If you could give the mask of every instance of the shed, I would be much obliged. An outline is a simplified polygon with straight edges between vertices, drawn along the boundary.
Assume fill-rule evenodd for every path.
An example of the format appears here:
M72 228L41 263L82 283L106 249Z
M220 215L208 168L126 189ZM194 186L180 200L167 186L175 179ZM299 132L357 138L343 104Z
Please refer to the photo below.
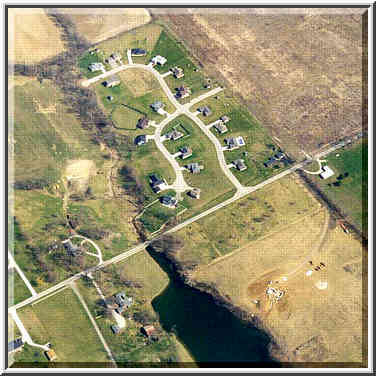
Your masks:
M45 354L48 360L51 361L56 360L57 358L57 356L54 350L52 349L51 349L47 351L46 350Z
M141 332L148 337L150 337L155 331L156 330L154 326L152 325L146 325L141 328Z

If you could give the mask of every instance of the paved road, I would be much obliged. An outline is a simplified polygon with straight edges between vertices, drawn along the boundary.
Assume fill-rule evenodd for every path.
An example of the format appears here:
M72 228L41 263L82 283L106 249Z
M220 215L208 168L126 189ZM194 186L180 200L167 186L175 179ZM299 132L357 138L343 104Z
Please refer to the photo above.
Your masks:
M74 282L71 282L71 287L74 292L75 293L86 312L91 322L107 353L110 359L116 367L117 366L114 358L111 351L102 334L99 328L96 323L96 322L87 306L85 301L81 295Z
M37 294L37 293L28 280L18 265L15 261L12 254L8 251L9 266L10 265L11 265L15 268L22 279L29 290L31 292L32 296L36 296Z

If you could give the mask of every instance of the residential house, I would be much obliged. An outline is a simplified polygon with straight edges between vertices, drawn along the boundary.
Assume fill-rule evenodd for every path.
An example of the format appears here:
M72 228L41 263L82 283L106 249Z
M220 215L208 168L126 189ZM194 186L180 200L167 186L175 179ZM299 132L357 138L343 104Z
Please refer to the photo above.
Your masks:
M120 329L118 325L111 325L111 329L113 333L114 334L118 334L120 333Z
M172 196L166 195L167 196L162 196L160 199L161 204L167 207L172 208L176 208L177 204L177 200L176 198Z
M106 58L106 62L113 68L117 67L117 62L111 55L107 60Z
M163 190L167 188L167 186L166 182L158 177L154 174L153 173L150 177L150 183L151 187L154 192L154 193L158 193Z
M177 99L181 99L189 96L191 92L189 88L182 86L178 88L177 89L177 94L176 92L175 96Z
M243 171L247 169L247 168L246 164L245 164L243 159L238 159L233 162L234 166L238 169L236 170Z
M156 330L154 326L152 325L146 325L141 328L141 332L148 337L150 337L155 331Z
M124 292L122 292L115 295L115 300L117 304L121 307L129 308L133 303L133 298L131 297L127 297Z
M146 50L138 48L133 48L135 49L131 49L131 56L145 56L147 52Z
M220 117L220 120L225 124L230 121L230 118L228 116L224 115Z
M139 146L147 143L147 139L146 135L138 135L135 139L135 144Z
M245 145L245 144L244 140L242 136L240 136L236 137L228 138L224 140L229 150L233 150Z
M76 256L80 254L80 250L78 246L73 245L70 239L66 239L68 240L62 241L62 243L66 251L69 256Z
M114 53L109 56L111 57L114 61L119 62L121 63L121 59L122 59L121 55L117 52Z
M170 140L175 141L179 139L185 135L181 132L175 129L171 130L173 131L167 133L165 136L166 138Z
M20 337L8 343L8 353L17 352L15 351L20 351L24 345L24 344L21 337Z
M157 101L155 102L150 106L155 112L159 112L160 110L164 108L164 104L161 101Z
M164 57L159 55L156 56L151 59L152 64L156 65L157 64L163 66L167 61L168 60Z
M193 189L189 191L189 195L193 198L198 199L200 199L200 195L201 191L199 188L193 188Z
M192 154L192 149L189 147L187 146L185 146L180 149L181 155L180 154L181 159L185 159L191 156Z
M223 134L227 132L228 130L227 126L221 121L219 121L214 124L214 128L221 134Z
M319 175L321 178L325 180L326 179L334 175L334 171L328 166L327 165L322 167L322 171Z
M199 107L198 110L199 111L204 115L202 116L210 116L212 113L211 109L207 106L201 106L203 107Z
M175 78L182 78L184 75L183 69L179 67L175 66L175 67L171 69L172 72Z
M57 356L54 350L52 349L51 349L45 352L45 354L46 356L49 361L53 361L57 359Z
M93 62L95 63L91 63L88 67L88 69L92 72L94 72L104 70L104 66L103 63L97 62Z
M118 75L114 75L110 77L107 80L102 83L104 86L110 88L118 85L122 82L121 81Z
M279 161L280 160L284 158L285 156L286 155L282 152L280 151L274 155L274 158Z
M186 166L186 167L191 173L195 174L200 173L200 171L205 167L201 165L198 164L200 163L194 162L196 163L191 163Z
M137 128L141 129L145 129L149 127L149 120L145 117L139 119L136 126L137 126Z

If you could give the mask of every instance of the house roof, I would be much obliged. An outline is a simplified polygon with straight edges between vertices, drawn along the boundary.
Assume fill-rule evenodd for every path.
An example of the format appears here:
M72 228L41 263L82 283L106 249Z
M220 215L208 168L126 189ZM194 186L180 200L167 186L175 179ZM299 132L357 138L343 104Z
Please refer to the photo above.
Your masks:
M164 196L162 196L160 200L161 200L161 203L165 205L172 206L176 205L177 201L176 198L168 195Z
M222 122L218 122L214 124L214 127L220 132L226 132L228 130L227 126L223 123Z
M326 179L332 176L333 174L334 176L334 171L328 166L327 165L322 167L322 173L321 171L320 176L322 179Z
M154 56L151 61L154 63L162 64L162 65L166 63L167 61L168 60L164 57L160 55L156 55L158 56Z
M192 153L192 149L188 146L185 146L181 148L180 151L181 153L186 154L190 154Z
M120 80L119 76L115 75L111 76L104 82L107 84L107 85L113 83L120 82Z
M196 162L192 163L191 163L187 165L187 168L193 173L199 173L200 171L200 167L198 163Z
M172 131L166 134L166 137L172 139L172 140L177 139L183 136L184 134L181 132L175 129L172 130Z
M152 108L156 111L164 107L164 105L161 101L157 101L152 104L151 105Z
M8 352L11 352L23 346L23 342L21 337L20 337L8 343Z
M138 55L142 55L146 54L146 50L138 48L133 48L135 49L131 49L131 53L134 54Z
M140 118L137 123L137 127L143 129L147 127L149 122L149 120L145 117L141 118Z
M247 168L246 164L245 164L243 159L238 159L233 162L233 163L238 170L242 170Z
M220 117L220 120L224 123L228 123L226 122L230 121L230 118L226 115L224 115Z
M135 138L135 142L136 144L145 143L147 139L146 136L147 135L139 135Z

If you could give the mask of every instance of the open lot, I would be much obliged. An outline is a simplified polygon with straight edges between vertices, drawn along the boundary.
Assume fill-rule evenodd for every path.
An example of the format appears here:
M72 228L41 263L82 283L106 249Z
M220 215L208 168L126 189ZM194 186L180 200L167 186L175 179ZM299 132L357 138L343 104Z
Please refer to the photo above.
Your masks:
M64 8L59 10L59 12L68 15L73 22L78 33L92 43L96 43L113 37L121 33L141 26L149 22L151 18L147 10L143 8Z
M165 128L161 134L165 134L175 128L185 134L184 138L174 141L165 141L164 145L171 154L177 153L179 149L185 146L191 147L192 151L192 156L185 159L177 158L177 160L182 167L189 163L199 162L200 164L204 165L204 169L198 174L193 174L188 171L184 171L184 177L186 181L190 186L200 188L201 192L200 199L196 200L188 197L184 198L184 205L191 209L184 214L187 215L192 215L192 210L196 211L200 210L206 205L232 190L233 187L229 180L224 176L219 164L216 154L215 147L209 139L194 122L184 115L178 117L169 123Z
M349 221L355 223L353 224L367 235L368 220L368 140L364 140L338 152L334 152L325 158L330 168L332 168L335 174L330 178L323 180L316 176L314 180L327 197L343 210ZM335 182L339 182L341 186L334 186Z
M250 242L260 238L272 231L279 231L289 224L299 220L318 209L318 205L294 177L289 176L269 185L262 190L255 192L211 215L191 224L176 234L184 240L184 248L177 253L177 259L182 262L192 262L199 265L204 265L219 257L226 255L245 246Z
M362 290L362 278L367 278L362 272L362 255L364 251L358 241L345 234L332 220L328 221L329 214L324 208L319 211L307 216L302 220L276 232L269 233L263 238L249 243L241 250L208 266L201 266L193 277L197 281L215 284L222 295L227 297L233 304L258 317L263 325L268 328L280 347L278 355L282 361L309 362L362 362L366 349L362 346L363 336L363 312L366 308L363 304L362 296L366 297L366 291ZM266 293L267 287L274 287L284 292L282 298L272 304ZM319 270L313 269L318 265L322 268ZM306 274L310 269L312 274Z
M44 344L48 342L52 343L58 358L57 362L106 362L108 361L106 352L85 311L77 297L70 288L68 288L44 300L25 307L19 311L19 315L32 338L35 342Z
M178 356L182 356L186 359L189 355L181 347L177 348L178 343L174 335L164 332L159 325L150 301L168 285L168 277L145 250L118 264L110 266L93 276L102 290L106 298L121 291L125 291L126 295L133 297L134 303L123 315L126 319L126 327L120 335L114 335L109 327L115 323L112 317L108 318L103 316L97 319L97 324L110 347L117 362L124 362L128 361L140 363L145 362L153 362L170 359L176 360ZM79 281L78 285L83 296L94 316L99 315L104 308L97 304L100 297L91 282ZM144 338L140 333L141 324L137 320L129 318L138 313L144 315L159 331L159 341L145 345ZM128 286L130 282L135 287ZM128 280L128 284L123 283Z
M206 72L227 82L261 123L270 129L273 135L282 140L284 148L297 158L301 158L300 149L303 144L306 151L311 151L328 142L361 128L362 122L362 56L364 45L362 41L362 31L366 18L362 18L363 9L351 9L351 12L345 12L341 9L322 10L303 9L288 11L284 9L231 9L224 11L216 9L196 9L188 8L177 11L166 9L151 9L152 14L161 22L165 22L187 45L200 60Z
M229 151L225 151L225 157L228 164L238 159L243 159L248 168L241 172L233 168L232 171L241 183L247 186L256 184L281 171L283 167L283 163L277 168L270 167L266 168L263 164L267 159L276 153L277 147L270 136L267 133L245 108L236 102L230 92L226 90L214 96L204 100L191 107L190 111L195 112L200 106L208 106L212 111L212 115L205 117L200 114L199 116L205 124L209 124L217 120L224 115L229 116L230 120L226 125L229 130L221 136L213 126L211 130L218 138L224 147L226 138L242 136L246 145L235 150Z
M12 63L25 64L30 64L37 63L45 59L53 57L64 51L65 47L58 28L45 12L43 8L14 8L8 10L8 48L9 58Z
M31 294L27 287L17 272L13 267L12 269L8 269L8 305L16 304L30 297Z

